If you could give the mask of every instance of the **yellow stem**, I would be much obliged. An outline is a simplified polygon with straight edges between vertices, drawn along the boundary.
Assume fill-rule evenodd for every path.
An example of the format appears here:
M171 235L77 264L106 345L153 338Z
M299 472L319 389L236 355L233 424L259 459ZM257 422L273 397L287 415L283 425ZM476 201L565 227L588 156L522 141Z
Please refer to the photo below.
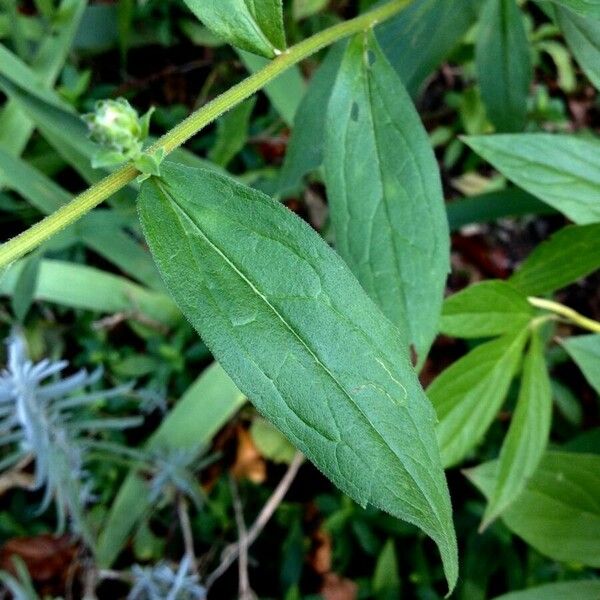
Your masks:
M594 320L586 317L574 310L564 305L557 302L535 297L529 297L528 300L531 305L537 308L549 311L564 318L583 329L591 331L595 333L600 333L600 322Z

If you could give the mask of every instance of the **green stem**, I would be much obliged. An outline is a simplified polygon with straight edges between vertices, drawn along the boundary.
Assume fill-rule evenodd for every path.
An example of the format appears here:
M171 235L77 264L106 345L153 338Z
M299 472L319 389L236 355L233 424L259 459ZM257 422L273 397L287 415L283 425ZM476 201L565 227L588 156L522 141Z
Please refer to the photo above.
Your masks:
M365 14L322 31L288 49L259 71L245 79L192 114L162 137L148 149L149 154L161 148L168 154L183 144L202 129L223 114L258 91L289 68L323 48L351 35L370 28L396 14L413 0L392 0L386 4ZM49 238L76 221L133 180L140 173L133 165L129 164L122 167L72 200L72 201L16 237L0 246L0 268L4 267L36 248Z
M531 305L538 308L549 311L559 316L564 318L583 329L591 331L595 333L600 333L600 322L593 320L582 315L576 311L562 304L553 301L535 297L529 297L528 300Z

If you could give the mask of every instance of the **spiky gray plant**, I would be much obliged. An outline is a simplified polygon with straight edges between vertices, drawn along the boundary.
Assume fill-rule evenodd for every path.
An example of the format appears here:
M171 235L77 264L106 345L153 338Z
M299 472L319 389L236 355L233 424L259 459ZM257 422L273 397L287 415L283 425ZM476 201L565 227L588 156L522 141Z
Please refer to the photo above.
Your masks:
M186 553L176 572L167 562L160 562L151 567L142 567L136 564L131 568L134 581L133 585L128 596L128 600L200 600L206 597L205 589L198 583L198 576L190 573L191 558Z
M83 516L83 508L91 496L92 482L84 469L85 453L90 443L82 434L100 430L119 429L138 424L140 419L111 419L99 418L82 420L79 416L82 408L87 407L98 401L122 395L132 389L129 385L102 391L85 391L98 382L102 374L99 369L90 374L85 369L63 379L59 376L68 366L68 361L51 361L47 359L35 364L29 359L25 342L22 336L15 332L8 338L8 357L6 369L0 373L0 446L13 450L0 463L0 470L8 469L29 455L35 462L34 490L45 489L40 510L45 510L53 499L56 504L59 529L63 529L68 515L75 532L89 539Z

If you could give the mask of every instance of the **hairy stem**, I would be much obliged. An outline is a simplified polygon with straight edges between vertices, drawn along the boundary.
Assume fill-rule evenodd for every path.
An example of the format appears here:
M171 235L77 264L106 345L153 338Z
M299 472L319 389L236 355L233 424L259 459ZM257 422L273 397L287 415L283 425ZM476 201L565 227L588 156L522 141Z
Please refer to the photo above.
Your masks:
M600 333L600 322L591 319L582 315L576 311L562 304L553 301L535 297L529 297L528 300L531 305L537 308L549 311L557 315L582 328L596 333Z
M262 69L236 85L196 111L162 137L148 149L148 154L162 148L167 155L180 146L221 115L251 96L289 68L323 48L351 35L370 28L396 14L409 4L413 0L392 0L383 6L348 21L336 25L318 33L290 48L277 57ZM72 201L16 237L0 246L0 268L4 267L36 248L52 236L76 221L133 180L140 173L133 165L129 164L124 166L76 197Z

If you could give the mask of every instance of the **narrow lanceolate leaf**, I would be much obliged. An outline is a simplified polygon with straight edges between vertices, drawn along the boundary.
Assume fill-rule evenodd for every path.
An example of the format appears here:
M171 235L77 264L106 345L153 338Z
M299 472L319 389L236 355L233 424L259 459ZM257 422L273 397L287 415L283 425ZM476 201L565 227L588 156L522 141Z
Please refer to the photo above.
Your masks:
M438 167L426 133L415 109L399 78L379 48L372 34L363 34L352 40L346 52L330 99L326 131L325 169L328 194L337 249L368 293L393 323L407 334L406 341L414 345L419 361L423 360L436 333L449 263L449 235Z
M542 133L532 134L510 134L486 136L471 136L464 138L465 143L513 182L564 214L576 223L583 224L600 221L600 141L568 135L557 135Z
M282 14L282 0L184 0L189 9L210 29L218 36L237 47L266 57L272 58L285 49L285 37Z
M600 19L600 3L596 0L552 0L556 5L570 10L584 17L590 18L590 20L596 20Z
M527 100L532 74L528 40L521 11L514 0L487 0L480 18L476 49L476 63L482 98L489 118L499 131L519 131L524 128L527 114Z
M578 226L568 226L555 233L552 237L535 248L511 279L512 284L527 295L537 295L549 293L575 282L600 268L600 223Z
M582 69L596 89L600 89L600 20L586 18L562 8L557 8L556 15L558 23L568 45Z
M534 310L527 300L527 296L505 281L486 281L470 286L462 291L447 298L444 303L440 325L440 332L454 337L471 338L478 338L491 337L504 334L517 328L526 326L534 315Z
M578 366L592 387L600 394L600 334L589 334L591 335L576 336L564 339L561 343Z
M483 520L483 527L487 525L510 506L524 489L529 479L537 468L546 447L550 428L552 411L552 393L544 355L544 348L538 332L534 332L531 337L530 347L525 357L520 389L516 409L507 435L501 448L495 486L487 505Z
M524 490L513 504L502 514L502 519L509 529L541 553L555 560L576 563L592 567L600 567L600 455L569 452L547 452ZM498 472L498 461L490 461L468 471L467 476L486 497L490 496L495 486Z
M509 333L500 338L480 345L443 372L427 389L427 393L436 410L438 417L437 435L444 466L448 467L459 463L480 442L494 419L504 400L513 377L519 365L523 348L527 339L527 329Z
M435 415L420 386L399 333L367 296L340 258L318 234L279 203L222 175L168 164L163 167L163 179L150 179L143 185L139 200L139 211L146 237L166 284L177 303L238 387L284 434L340 488L363 506L370 503L420 527L438 543L451 588L457 578L457 558L450 503L434 432Z

